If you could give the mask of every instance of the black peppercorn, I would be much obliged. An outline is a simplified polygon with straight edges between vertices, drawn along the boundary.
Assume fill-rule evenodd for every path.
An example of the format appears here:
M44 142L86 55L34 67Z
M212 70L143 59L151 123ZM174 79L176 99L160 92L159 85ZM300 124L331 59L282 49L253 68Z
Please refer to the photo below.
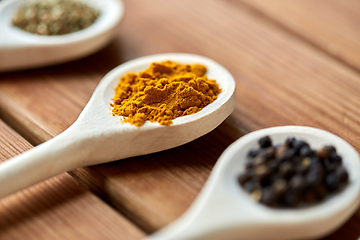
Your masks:
M310 172L305 176L305 180L306 186L311 188L319 186L322 180L318 175L318 173L316 171L312 171Z
M288 149L289 149L288 146L284 145L279 146L277 149L276 147L275 154L275 159L285 159L285 154Z
M290 162L285 162L281 164L278 171L280 175L281 175L285 178L288 179L295 173L293 166Z
M297 140L293 137L290 137L286 139L285 144L287 147L292 148L293 146L294 141L295 141Z
M305 185L305 180L303 176L299 175L294 175L296 176L293 176L289 182L289 187L291 188L299 191L303 189Z
M313 152L309 146L310 145L306 145L302 147L301 148L299 152L299 155L302 157L308 157L314 154L313 153Z
M286 181L283 179L278 179L275 181L274 182L272 186L273 192L276 197L278 197L282 196L287 189L288 189L288 185L287 181Z
M338 176L340 180L340 181L344 183L348 181L348 176L349 178L347 171L343 168L345 167L339 167L336 171L336 173Z
M253 158L257 156L257 155L260 151L260 149L253 149L248 152L248 157Z
M258 182L254 181L248 181L246 182L245 182L243 186L246 191L250 193L254 191L259 185Z
M332 153L329 158L329 161L332 163L342 163L342 159L341 156L340 156L336 153Z
M266 137L261 138L259 141L260 148L267 148L272 146L272 142L269 136L264 136Z
M308 146L308 145L305 141L301 140L295 140L294 142L293 140L292 147L296 152L299 152L302 147Z
M289 206L292 207L296 205L299 201L299 199L298 192L292 189L289 190L285 192L283 198L282 196L282 201L285 206Z
M270 173L270 169L267 165L263 164L259 165L255 168L255 174L256 178L260 181L263 181Z
M325 178L325 180L326 186L329 191L335 191L337 188L339 184L339 177L334 173L329 173Z
M244 185L249 179L250 181L250 177L246 172L241 174L238 176L238 182L242 185Z
M266 205L271 206L275 204L276 199L274 195L274 193L273 193L271 188L265 188L262 190L261 199L260 197L260 202Z
M308 204L320 201L330 194L336 191L346 184L349 180L348 173L342 164L342 159L334 147L329 145L316 150L311 149L310 145L303 140L298 140L292 137L287 138L284 144L278 144L274 147L269 136L265 136L258 141L259 148L251 150L248 153L245 165L246 172L239 175L238 180L239 184L249 193L254 200L271 207L281 206L290 207L296 206L300 203L304 203Z
M316 154L319 158L326 159L330 157L332 153L336 153L336 149L332 146L325 146L321 148L316 151Z

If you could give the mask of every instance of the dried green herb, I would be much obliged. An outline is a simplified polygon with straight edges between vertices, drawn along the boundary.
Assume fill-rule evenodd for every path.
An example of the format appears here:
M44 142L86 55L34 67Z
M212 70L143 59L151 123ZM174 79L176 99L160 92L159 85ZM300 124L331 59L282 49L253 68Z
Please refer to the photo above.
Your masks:
M98 11L84 3L80 1L72 0L37 0L35 1L30 1L22 5L15 14L12 20L12 24L20 28L25 31L41 35L62 35L78 31L86 28L93 24L99 15L99 11Z

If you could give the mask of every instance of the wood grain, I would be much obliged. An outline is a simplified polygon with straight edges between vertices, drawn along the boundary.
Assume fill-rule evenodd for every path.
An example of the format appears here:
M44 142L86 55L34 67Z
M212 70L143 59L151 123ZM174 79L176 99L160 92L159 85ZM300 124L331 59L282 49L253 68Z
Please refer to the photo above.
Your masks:
M144 234L135 226L116 212L94 195L77 184L72 177L65 173L0 200L0 239L4 240L29 239L129 239L140 239ZM32 146L11 130L0 120L0 161L4 161L31 148Z
M233 114L222 124L212 132L186 145L162 152L73 171L71 175L130 219L135 222L147 233L152 232L167 224L181 214L191 203L205 182L216 160L229 144L246 133L262 128L283 125L303 125L321 128L334 133L348 141L359 151L360 147L360 76L356 71L280 26L259 15L225 1L195 1L187 0L179 1L140 0L136 1L125 1L125 15L115 40L107 47L98 53L84 59L53 67L21 72L0 74L0 116L34 144L47 140L67 128L76 118L90 97L91 93L104 74L118 64L136 57L165 52L188 52L207 56L224 65L235 76L237 87L237 105ZM356 239L360 234L360 230L356 225L360 224L359 210L345 226L325 239L337 239L340 235L346 239Z
M273 1L251 0L241 0L240 2L252 7L252 9L264 15L293 33L321 49L330 54L335 58L359 70L360 70L360 1L356 0L349 0L345 1L339 0L301 0L287 1L277 0ZM239 1L230 1L237 5Z

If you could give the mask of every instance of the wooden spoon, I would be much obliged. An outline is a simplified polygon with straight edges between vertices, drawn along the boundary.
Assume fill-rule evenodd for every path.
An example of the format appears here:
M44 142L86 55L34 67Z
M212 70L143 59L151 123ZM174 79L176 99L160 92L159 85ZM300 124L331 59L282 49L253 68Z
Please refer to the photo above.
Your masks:
M358 208L360 199L360 158L355 149L342 139L328 132L310 127L289 126L264 129L253 132L241 138L234 143L221 155L204 187L195 201L190 207L180 218L163 229L149 236L146 240L192 240L196 239L211 240L219 239L224 240L233 240L272 239L281 240L319 238L333 231L346 221L354 212ZM317 149L326 145L332 145L336 147L337 151L343 158L343 163L349 174L349 183L343 191L326 198L323 202L305 207L290 209L280 209L270 208L254 201L240 186L237 181L238 174L244 171L246 155L249 150L257 148L257 141L266 135L270 136L275 144L283 143L288 136L306 140L311 147Z
M73 33L55 36L45 36L29 33L13 26L11 22L14 14L21 4L24 4L28 0L3 0L0 4L0 71L9 71L44 66L60 63L82 57L94 52L102 47L112 39L115 33L115 28L119 23L123 15L124 9L121 0L86 0L85 2L92 6L100 11L100 15L96 21L92 25L85 29Z
M66 171L85 166L98 164L139 155L147 154L175 147L191 141L211 131L229 116L235 107L235 82L231 74L222 66L210 59L196 55L186 54L161 54L136 59L125 63L112 70L102 79L88 103L74 124L58 136L10 160L0 164L0 197L4 196ZM115 93L115 89L120 77L131 71L136 72L144 70L153 62L169 60L181 63L199 63L204 65L208 68L207 76L211 79L215 79L222 90L217 99L197 113L175 119L170 127L147 121L143 126L137 127L128 123L122 123L119 116L112 116L110 104Z

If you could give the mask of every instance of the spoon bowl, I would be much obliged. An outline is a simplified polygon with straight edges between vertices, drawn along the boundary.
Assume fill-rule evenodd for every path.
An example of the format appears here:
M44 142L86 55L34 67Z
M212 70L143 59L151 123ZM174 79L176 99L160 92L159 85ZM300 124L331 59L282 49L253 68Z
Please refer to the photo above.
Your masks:
M197 239L204 239L208 240L215 239L244 239L248 240L255 239L304 239L321 237L333 231L346 221L359 206L360 188L360 161L359 156L355 149L342 139L328 132L310 127L289 126L264 129L253 132L241 138L234 143L221 155L204 187L195 201L181 217L173 223L148 237L147 240L184 239L188 240ZM341 192L331 195L321 202L316 204L297 208L278 209L268 207L254 201L246 191L241 188L237 181L238 175L244 171L247 152L258 147L257 142L260 138L269 135L274 144L283 143L287 137L294 137L307 141L312 148L319 148L325 145L333 145L342 157L344 166L349 174L349 183Z
M100 49L114 37L116 27L119 23L123 15L124 9L121 0L85 0L87 4L100 11L99 17L92 25L85 29L64 35L48 36L33 34L22 30L12 25L11 21L14 14L20 6L28 0L7 0L0 3L0 71L9 71L44 66L61 63L83 57Z
M85 108L73 125L56 137L0 165L0 197L4 196L63 172L80 167L98 164L135 156L161 151L187 143L211 131L229 116L235 107L235 81L229 72L219 64L210 59L200 56L188 54L161 54L136 59L125 63L112 70L102 79ZM146 69L153 62L165 61L170 60L177 62L190 64L195 63L203 64L208 70L206 74L210 79L215 79L222 90L215 101L194 114L173 119L173 125L167 126L147 121L143 126L139 127L121 121L121 117L112 115L110 104L115 93L115 89L120 77L129 72L138 72Z

